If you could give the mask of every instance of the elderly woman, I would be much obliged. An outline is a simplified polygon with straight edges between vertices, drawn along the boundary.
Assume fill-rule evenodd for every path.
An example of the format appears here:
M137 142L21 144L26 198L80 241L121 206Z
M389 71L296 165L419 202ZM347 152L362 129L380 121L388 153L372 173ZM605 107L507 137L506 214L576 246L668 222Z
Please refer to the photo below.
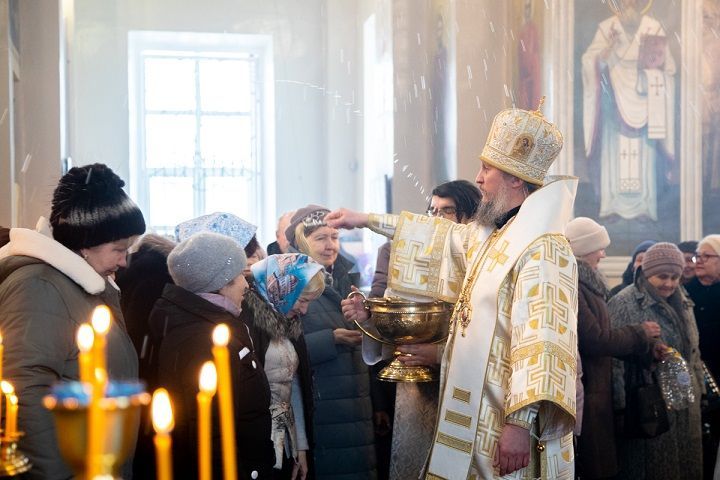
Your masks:
M310 362L314 372L314 388L315 412L313 417L315 474L318 480L342 478L346 480L376 478L376 467L368 369L363 361L360 346L362 334L343 318L340 302L351 290L351 285L358 283L358 273L350 273L353 266L350 261L339 255L338 231L326 225L323 218L330 210L316 205L310 205L296 211L286 231L291 247L312 257L330 274L329 282L320 298L311 303L302 321Z
M271 412L273 420L272 438L275 449L275 477L279 479L309 478L307 453L310 448L309 435L312 422L312 382L306 345L299 316L306 314L310 303L321 295L325 287L323 267L305 254L289 254L273 255L252 266L251 290L246 294L242 318L248 323L258 356L262 362L270 384L271 396Z
M236 450L239 479L270 478L274 462L271 438L270 395L267 378L255 351L248 328L240 318L242 302L248 285L242 273L246 263L244 251L236 241L224 235L202 232L191 236L173 249L167 260L169 271L174 283L166 286L151 315L150 328L155 344L159 346L157 357L157 378L169 391L174 403L176 424L173 433L175 471L193 477L198 470L197 445L197 407L198 375L203 363L212 359L212 333L217 324L226 324L230 330L229 352L235 418ZM218 417L213 415L213 471L219 474L222 470Z
M698 345L698 333L693 314L692 306L679 284L684 265L683 255L674 244L662 242L654 245L645 252L640 269L635 273L635 281L610 300L608 308L614 327L618 327L650 321L658 322L661 329L661 341L679 352L686 361L690 371L695 400L687 409L667 411L671 429L653 438L645 439L622 438L618 440L620 471L617 478L667 480L682 478L690 480L702 478L702 457L700 407L703 379L702 367ZM626 359L614 373L613 379L617 409L625 409L627 394L638 386L637 379L650 377L651 373L639 359Z
M78 352L75 341L76 331L81 323L88 322L95 307L104 304L110 307L114 319L107 337L107 362L109 379L137 379L137 357L123 320L119 305L118 291L110 277L119 267L124 267L127 251L134 238L144 232L145 225L141 211L123 191L124 182L105 165L95 164L73 168L61 178L54 192L49 227L43 218L39 224L39 231L16 228L11 230L10 241L0 252L0 327L4 339L3 378L13 383L20 399L19 429L26 432L19 445L34 466L25 476L32 479L71 478L73 473L60 456L54 424L50 413L42 406L41 401L54 382L79 379ZM126 469L123 476L131 474Z
M579 283L578 308L578 341L583 373L582 380L584 388L584 407L587 414L577 413L581 423L581 434L578 438L578 451L577 472L584 479L610 478L618 472L612 405L612 357L621 357L630 355L645 356L652 354L653 338L660 335L660 327L654 320L615 328L611 326L606 304L609 294L604 278L598 270L599 263L605 256L605 250L611 242L606 229L588 217L578 217L567 224L565 234L577 259Z
M644 254L650 247L657 242L653 240L646 240L637 245L633 251L630 262L628 264L622 275L622 282L611 289L609 295L612 297L628 286L633 284L635 273L637 269L641 265Z

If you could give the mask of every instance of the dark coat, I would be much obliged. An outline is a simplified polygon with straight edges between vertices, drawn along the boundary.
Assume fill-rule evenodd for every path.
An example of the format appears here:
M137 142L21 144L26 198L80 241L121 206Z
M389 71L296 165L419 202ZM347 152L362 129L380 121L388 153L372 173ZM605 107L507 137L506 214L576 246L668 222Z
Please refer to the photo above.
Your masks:
M157 374L159 382L169 391L175 410L175 427L172 433L175 478L197 478L197 408L198 376L203 363L212 359L212 332L216 325L226 322L232 335L228 344L233 392L238 473L240 479L250 479L253 471L257 471L260 478L269 478L275 460L271 439L270 394L267 378L256 354L246 325L227 311L176 285L167 285L151 314L150 325L153 341L159 345L157 360ZM216 395L213 404L213 474L218 479L222 471L218 403ZM245 348L250 351L240 359L240 353Z
M29 458L34 467L22 478L35 479L68 479L74 476L60 455L52 414L42 404L42 398L51 393L51 386L57 382L79 380L78 351L75 338L79 324L90 321L94 307L104 304L111 308L114 320L107 336L107 367L110 380L137 380L137 357L125 327L120 309L117 289L106 282L104 290L92 293L70 278L66 273L36 258L25 256L11 256L0 260L0 330L4 338L3 377L13 383L20 402L18 428L25 433L18 446ZM61 252L63 267L72 264L89 266L80 256L54 242ZM128 467L122 474L127 479L131 473ZM102 285L101 277L91 272Z
M626 356L631 354L646 355L650 352L651 342L639 324L612 328L606 305L608 291L600 274L583 261L578 260L579 282L578 309L578 341L583 370L584 402L584 410L582 432L578 440L578 469L581 476L588 479L612 477L618 470L613 417L612 398L612 357Z
M350 291L351 284L357 285L359 275L349 273L353 264L339 255L333 267L332 284L327 286L322 296L310 304L307 314L302 319L304 332L313 373L315 401L314 429L315 437L315 462L316 478L337 480L366 479L376 479L376 465L368 370L363 361L360 346L352 347L335 343L333 331L338 328L355 328L346 322L341 311L340 302Z
M687 299L681 286L667 299L661 298L645 277L641 269L637 269L634 284L627 287L609 301L608 310L614 326L621 326L655 320L661 326L661 340L678 351L686 361L690 372L696 399L687 409L667 411L670 418L670 430L654 438L646 439L618 438L618 452L620 467L618 478L631 479L675 480L680 478L689 480L702 478L702 455L700 401L703 388L703 376L698 345L698 335L692 309L692 303ZM626 394L639 384L637 378L648 377L647 366L635 359L614 364L613 384L615 407L624 409Z
M127 268L117 272L116 281L121 290L120 305L123 312L128 330L139 357L143 358L148 346L145 340L149 331L148 322L149 317L155 303L160 297L167 283L174 283L168 272L167 259L167 253L160 250L153 244L143 243L138 250L129 257ZM144 373L141 366L141 378L145 378Z
M694 304L694 314L699 333L699 345L702 358L716 379L720 378L720 349L717 344L720 334L720 281L705 287L695 276L685 287Z

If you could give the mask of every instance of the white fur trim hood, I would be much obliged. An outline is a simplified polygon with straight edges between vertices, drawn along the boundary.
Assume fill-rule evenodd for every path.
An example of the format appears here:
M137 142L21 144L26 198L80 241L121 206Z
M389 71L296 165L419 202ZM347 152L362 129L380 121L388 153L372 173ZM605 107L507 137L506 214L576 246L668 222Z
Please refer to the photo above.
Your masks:
M80 286L88 293L94 295L102 293L106 288L105 279L94 270L84 259L55 240L51 236L51 229L46 219L41 217L37 225L37 231L23 228L11 228L10 233L10 242L0 249L0 259L10 256L19 255L31 257L41 260L55 268L67 276Z

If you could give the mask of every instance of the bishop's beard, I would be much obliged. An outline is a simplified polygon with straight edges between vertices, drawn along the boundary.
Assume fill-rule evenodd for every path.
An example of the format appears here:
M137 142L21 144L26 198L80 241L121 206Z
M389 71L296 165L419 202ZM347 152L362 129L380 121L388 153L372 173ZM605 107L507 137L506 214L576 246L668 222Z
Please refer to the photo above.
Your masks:
M486 227L495 227L498 221L506 212L510 210L509 202L510 192L510 186L502 182L494 198L488 201L483 197L474 217L474 221L480 225Z

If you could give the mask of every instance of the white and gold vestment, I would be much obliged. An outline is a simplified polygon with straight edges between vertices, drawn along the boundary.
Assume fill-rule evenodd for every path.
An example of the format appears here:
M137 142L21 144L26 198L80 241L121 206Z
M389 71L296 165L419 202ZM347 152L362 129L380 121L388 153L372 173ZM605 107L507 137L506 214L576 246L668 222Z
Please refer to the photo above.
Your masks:
M370 228L393 238L389 277L389 289L405 296L435 297L456 304L442 365L440 403L434 441L426 471L427 479L479 479L498 478L492 465L497 445L505 423L528 427L532 433L530 466L503 478L523 479L532 478L572 479L574 475L572 436L576 408L575 391L577 343L577 265L562 231L571 216L577 179L564 178L547 184L526 199L517 215L499 230L470 225L456 224L443 219L411 214L370 216Z

